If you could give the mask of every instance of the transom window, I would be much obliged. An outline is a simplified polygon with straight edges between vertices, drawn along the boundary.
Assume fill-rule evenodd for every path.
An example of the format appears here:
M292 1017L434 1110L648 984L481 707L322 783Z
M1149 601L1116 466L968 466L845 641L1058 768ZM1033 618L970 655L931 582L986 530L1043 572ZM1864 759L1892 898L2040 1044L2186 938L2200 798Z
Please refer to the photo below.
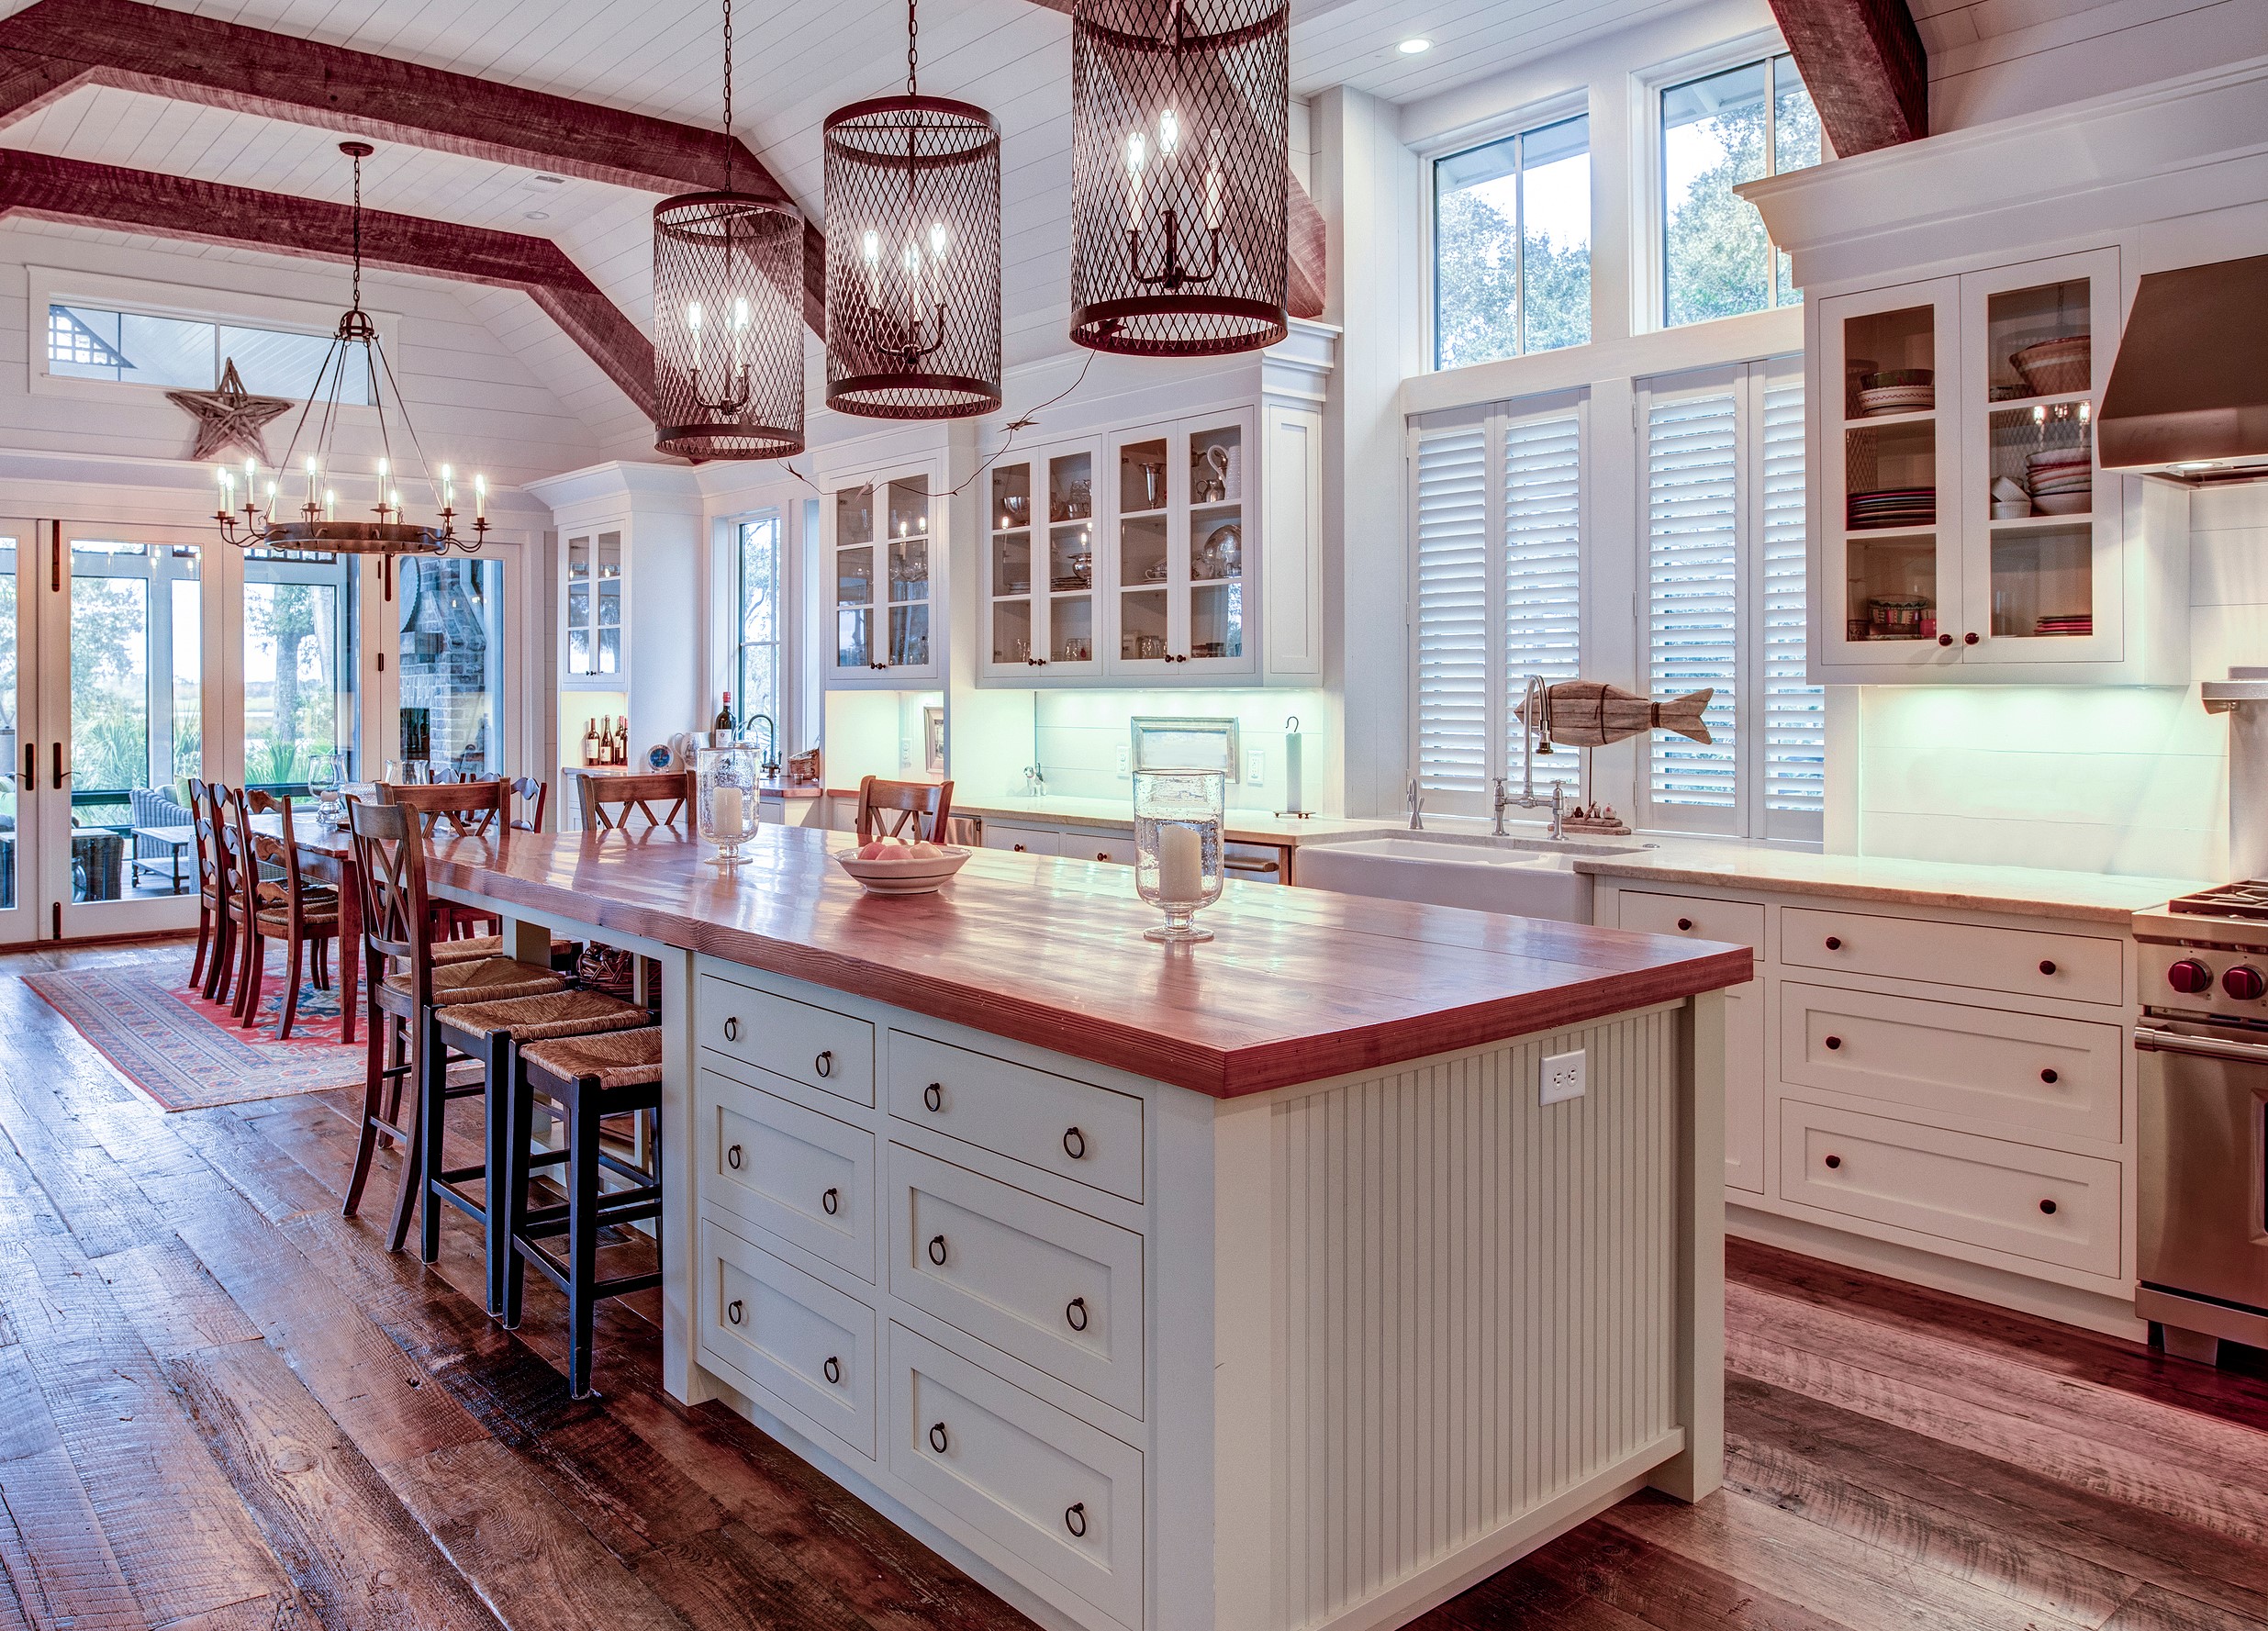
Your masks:
M1786 256L1775 249L1755 207L1731 190L1741 183L1817 164L1823 158L1823 138L1816 110L1791 57L1784 53L1665 87L1659 94L1663 320L1669 327L1798 303Z
M47 369L49 375L200 390L216 389L231 359L247 392L304 400L315 394L331 342L330 336L233 323L161 316L75 303L50 303L48 320ZM339 397L344 403L363 407L371 400L367 376L352 365L347 369Z
M1444 157L1434 162L1435 366L1449 368L1584 343L1591 338L1591 171L1588 117L1578 116Z

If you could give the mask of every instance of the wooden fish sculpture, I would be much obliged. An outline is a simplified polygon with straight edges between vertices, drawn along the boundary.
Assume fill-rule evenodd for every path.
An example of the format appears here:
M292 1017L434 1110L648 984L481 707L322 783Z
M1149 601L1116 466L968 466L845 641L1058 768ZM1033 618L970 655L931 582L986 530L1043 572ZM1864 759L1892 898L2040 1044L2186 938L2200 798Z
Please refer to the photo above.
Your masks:
M1665 730L1707 744L1713 739L1702 717L1715 692L1706 688L1659 702L1604 683L1578 680L1553 684L1544 690L1538 739L1564 745L1595 748L1651 730ZM1527 706L1524 702L1514 712L1527 724Z

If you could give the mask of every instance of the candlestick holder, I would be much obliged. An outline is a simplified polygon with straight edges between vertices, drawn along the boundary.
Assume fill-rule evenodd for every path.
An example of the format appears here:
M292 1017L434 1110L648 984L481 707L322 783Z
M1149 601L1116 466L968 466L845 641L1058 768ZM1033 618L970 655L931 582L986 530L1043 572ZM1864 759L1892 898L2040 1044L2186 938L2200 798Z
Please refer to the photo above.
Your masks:
M1138 771L1133 776L1137 895L1164 911L1167 922L1145 931L1145 939L1168 944L1210 941L1213 934L1194 923L1194 913L1220 898L1223 880L1225 773L1217 770L1171 769Z
M729 870L745 863L740 847L756 833L761 775L760 754L750 748L732 745L701 749L697 755L695 802L699 832L721 852L711 864Z

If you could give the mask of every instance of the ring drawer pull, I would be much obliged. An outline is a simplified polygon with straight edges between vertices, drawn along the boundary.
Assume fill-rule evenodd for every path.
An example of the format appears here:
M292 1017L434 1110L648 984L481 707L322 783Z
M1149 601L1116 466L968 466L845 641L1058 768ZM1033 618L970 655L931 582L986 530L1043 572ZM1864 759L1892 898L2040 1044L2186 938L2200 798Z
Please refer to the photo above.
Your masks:
M722 1029L725 1038L729 1041L736 1041L739 1034L739 1022L736 1016L731 1016L724 1021Z
M842 1367L838 1357L831 1356L824 1360L822 1367L822 1373L830 1385L840 1385L842 1379Z
M1088 1150L1082 1131L1077 1125L1067 1129L1062 1139L1063 1146L1068 1157L1074 1160L1083 1159Z
M1825 1046L1830 1050L1839 1050L1843 1045L1840 1037L1837 1035L1829 1035L1825 1038Z
M1083 1296L1074 1298L1065 1308L1067 1322L1074 1331L1084 1332L1089 1326L1089 1313Z
M736 1143L728 1149L725 1159L728 1167L734 1170L740 1170L743 1164L743 1146Z
M737 1325L743 1324L744 1315L744 1304L743 1300L735 1299L727 1305L726 1313L729 1323Z
M814 1062L815 1072L821 1078L829 1078L832 1076L834 1056L832 1050L823 1050L816 1056Z
M2044 1084L2053 1085L2059 1081L2059 1073L2052 1067L2042 1069L2039 1073L2039 1078Z
M830 1187L822 1194L822 1209L830 1216L835 1215L839 1212L840 1196L838 1188Z
M949 1436L944 1423L939 1422L932 1424L928 1431L928 1440L933 1451L940 1455L946 1453L949 1447Z
M1681 932L1691 932L1694 925L1690 918L1681 917L1677 922L1676 927Z
M2038 966L2039 973L2044 976L2053 976L2057 971L2057 965L2053 960L2042 959Z
M2054 1215L2058 1210L2058 1203L2053 1199L2042 1199L2039 1203L2039 1210L2043 1214Z
M1826 948L1831 951L1840 950L1843 943L1838 936L1829 935L1825 940Z
M924 1088L922 1097L924 1105L932 1113L940 1112L942 1109L942 1082L933 1081Z
M944 1266L947 1259L947 1248L945 1237L941 1234L932 1238L927 1246L927 1253L933 1265Z
M1829 1154L1824 1159L1824 1163L1829 1169L1838 1169L1842 1163L1842 1159L1838 1155Z
M1075 1503L1065 1510L1066 1527L1073 1536L1083 1538L1088 1533L1088 1522L1083 1503Z

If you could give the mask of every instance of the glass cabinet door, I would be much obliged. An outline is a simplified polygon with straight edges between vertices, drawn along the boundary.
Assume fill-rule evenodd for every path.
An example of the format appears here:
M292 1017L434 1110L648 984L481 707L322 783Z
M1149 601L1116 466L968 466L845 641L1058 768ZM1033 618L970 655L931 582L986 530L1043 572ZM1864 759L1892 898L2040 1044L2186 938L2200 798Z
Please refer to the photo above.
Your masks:
M833 564L834 649L830 674L839 680L859 679L876 685L933 679L938 671L934 607L942 566L929 475L907 474L883 476L834 489L827 501L828 548Z
M1234 416L1216 421L1197 421L1179 438L1189 475L1186 520L1179 530L1180 561L1177 561L1179 636L1174 649L1183 662L1200 668L1235 671L1248 668L1246 627L1247 568L1251 556L1246 548L1250 437L1246 420Z
M1068 672L1092 671L1098 666L1095 607L1095 455L1089 449L1051 454L1045 462L1048 514L1045 609L1034 651L1044 666Z
M1032 463L997 464L990 473L986 580L989 640L986 667L1001 674L1035 665L1040 646L1035 641L1045 611L1044 598L1035 605L1033 573Z
M932 555L930 493L926 475L894 478L887 486L888 539L888 639L885 662L893 668L926 669L932 664Z
M566 672L569 676L586 676L593 673L593 541L588 535L571 537L565 542L564 631Z
M1173 649L1171 519L1179 495L1175 486L1186 467L1169 456L1174 438L1170 428L1117 442L1112 451L1116 529L1116 667L1121 671L1164 672Z
M623 674L623 564L622 534L619 531L598 532L596 539L595 624L593 646L596 654L595 673L603 676Z
M833 531L835 622L835 669L840 672L871 672L883 665L873 637L876 605L875 488L869 484L836 491L833 497Z

